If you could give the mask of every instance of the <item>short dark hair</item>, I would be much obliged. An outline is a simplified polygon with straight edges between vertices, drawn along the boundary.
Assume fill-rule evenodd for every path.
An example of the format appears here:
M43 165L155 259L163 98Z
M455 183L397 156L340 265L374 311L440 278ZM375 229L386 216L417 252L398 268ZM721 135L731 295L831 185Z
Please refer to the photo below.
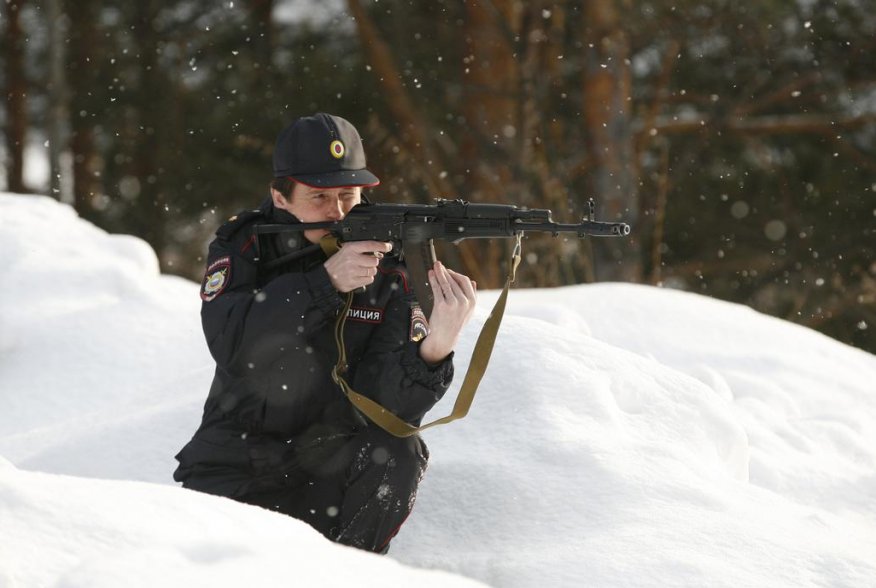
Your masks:
M271 188L281 193L287 200L291 198L295 183L295 181L288 177L279 177L273 179L271 183Z

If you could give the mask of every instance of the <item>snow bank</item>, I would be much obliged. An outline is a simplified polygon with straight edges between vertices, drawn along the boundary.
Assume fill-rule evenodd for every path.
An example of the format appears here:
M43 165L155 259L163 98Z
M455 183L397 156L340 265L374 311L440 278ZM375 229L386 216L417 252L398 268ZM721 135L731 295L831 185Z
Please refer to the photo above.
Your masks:
M397 563L452 572L496 586L862 586L876 578L876 426L876 358L810 331L739 306L696 295L641 286L614 284L513 291L493 359L468 419L426 433L433 457L414 512L385 559L333 545L298 521L234 502L182 490L172 484L173 455L197 426L213 367L200 333L197 284L158 274L154 253L138 239L109 235L78 219L69 208L44 198L0 195L0 247L11 259L0 294L0 457L0 585L135 586L206 584L306 585L377 584L472 585L466 578L406 568ZM458 383L430 417L448 413L480 325L497 293L486 292L458 350Z
M436 571L412 570L390 559L329 543L307 525L254 507L185 490L139 482L107 481L19 471L0 457L0 514L4 536L0 553L0 587L62 586L66 588L117 588L121 586L275 586L288 585L332 587L346 585L382 587L387 585L448 586L476 586L482 584Z

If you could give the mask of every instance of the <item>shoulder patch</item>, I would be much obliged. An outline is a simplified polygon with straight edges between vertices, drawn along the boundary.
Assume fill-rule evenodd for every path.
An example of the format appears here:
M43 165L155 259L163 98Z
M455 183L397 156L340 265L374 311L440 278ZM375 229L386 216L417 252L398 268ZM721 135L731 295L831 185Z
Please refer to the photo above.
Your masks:
M206 302L212 301L223 291L230 281L231 275L231 260L229 256L225 256L214 261L207 267L201 290L201 299Z
M428 322L419 304L411 306L410 335L410 341L417 342L425 338L429 333L429 329Z

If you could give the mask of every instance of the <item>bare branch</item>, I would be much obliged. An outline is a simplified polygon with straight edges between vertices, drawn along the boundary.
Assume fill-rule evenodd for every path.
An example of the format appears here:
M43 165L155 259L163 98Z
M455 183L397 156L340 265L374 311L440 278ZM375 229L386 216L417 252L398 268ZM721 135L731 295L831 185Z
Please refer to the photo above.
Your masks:
M664 116L658 117L650 128L639 128L636 133L685 134L699 132L707 127L716 125L726 130L742 134L831 134L838 130L859 128L869 123L876 122L876 112L850 116L840 115L833 117L826 115L765 115L756 117L729 119L714 119L706 113L685 115L683 121L677 117Z

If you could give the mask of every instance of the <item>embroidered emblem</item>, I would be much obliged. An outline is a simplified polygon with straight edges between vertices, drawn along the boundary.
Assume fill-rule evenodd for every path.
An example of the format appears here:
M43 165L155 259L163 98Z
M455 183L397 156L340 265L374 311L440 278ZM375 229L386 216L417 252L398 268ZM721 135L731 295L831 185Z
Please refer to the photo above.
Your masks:
M343 143L339 140L335 140L330 143L330 151L333 157L337 159L343 158L345 154L345 147Z
M231 268L230 257L226 256L219 259L210 264L206 271L201 293L201 297L203 301L208 302L216 298L224 289L230 280L230 274Z
M383 320L383 310L378 308L352 307L347 311L347 320L351 320L361 322L375 324L381 323Z
M415 304L411 309L410 336L410 341L417 342L425 338L429 333L429 329L428 322L420 306Z

